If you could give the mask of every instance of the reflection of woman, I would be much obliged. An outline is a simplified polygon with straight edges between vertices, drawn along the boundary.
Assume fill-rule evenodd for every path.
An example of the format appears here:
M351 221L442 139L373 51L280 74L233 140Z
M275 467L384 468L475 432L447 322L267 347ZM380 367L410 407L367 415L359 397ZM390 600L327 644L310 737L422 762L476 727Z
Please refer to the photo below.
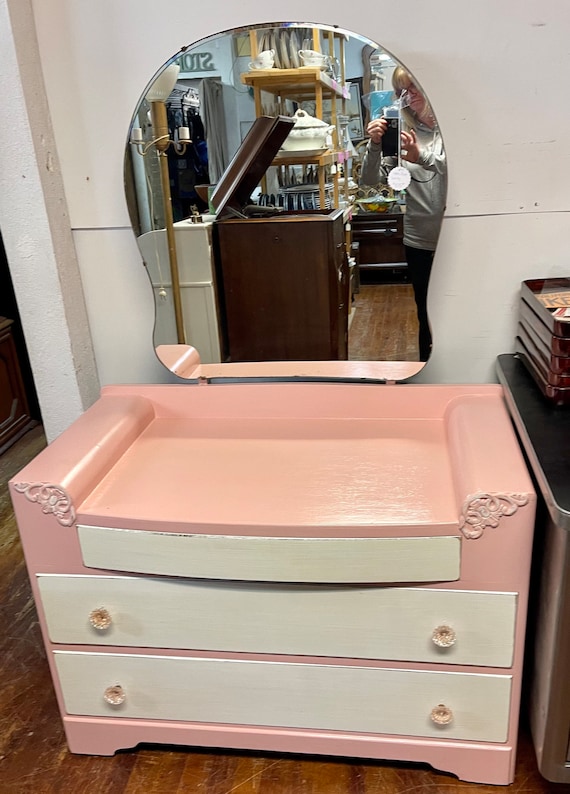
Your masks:
M402 123L401 140L401 158L411 177L411 181L406 191L406 214L404 218L404 241L409 277L413 287L419 322L419 356L421 361L426 361L431 351L431 334L427 314L427 292L433 259L442 221L446 191L446 163L441 136L429 104L423 93L415 86L409 73L399 65L394 71L392 81L396 95L400 98ZM398 165L395 157L382 158L382 139L387 127L386 119L376 118L368 124L367 129L370 139L363 161L360 179L361 184L371 186L386 182L387 174L392 166Z

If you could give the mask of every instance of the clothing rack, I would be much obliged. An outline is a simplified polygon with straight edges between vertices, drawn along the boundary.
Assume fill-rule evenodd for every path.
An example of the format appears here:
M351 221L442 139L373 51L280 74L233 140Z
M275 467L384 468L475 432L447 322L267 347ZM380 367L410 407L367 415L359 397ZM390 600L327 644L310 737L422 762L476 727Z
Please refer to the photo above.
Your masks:
M179 107L183 110L190 109L199 109L200 105L200 100L198 90L192 87L189 87L176 84L166 104L172 107Z

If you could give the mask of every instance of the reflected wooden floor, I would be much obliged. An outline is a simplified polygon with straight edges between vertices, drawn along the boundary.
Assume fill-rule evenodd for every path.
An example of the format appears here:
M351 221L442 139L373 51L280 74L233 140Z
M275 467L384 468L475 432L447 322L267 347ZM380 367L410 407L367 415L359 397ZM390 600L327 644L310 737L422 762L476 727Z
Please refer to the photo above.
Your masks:
M42 645L37 619L6 484L7 480L46 445L40 427L28 433L0 459L0 611L2 630L0 640L0 794L408 794L456 794L460 792L499 792L502 788L464 783L420 765L256 753L194 750L180 747L142 747L135 751L122 751L111 757L77 756L68 752ZM507 790L515 792L566 792L570 788L547 783L539 775L527 729L522 726L515 783Z
M411 284L375 284L373 285L361 285L360 291L355 297L354 305L355 311L349 333L349 360L359 361L374 360L385 360L418 361L418 326L416 308Z

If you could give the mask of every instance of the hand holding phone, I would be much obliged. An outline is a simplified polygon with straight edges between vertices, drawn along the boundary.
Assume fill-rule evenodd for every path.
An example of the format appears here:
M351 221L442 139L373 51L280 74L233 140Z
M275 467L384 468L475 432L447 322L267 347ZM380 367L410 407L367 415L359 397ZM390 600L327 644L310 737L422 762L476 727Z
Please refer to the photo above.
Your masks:
M416 134L414 130L410 130L409 132L401 132L401 151L402 159L408 162L414 163L418 162L420 155L420 147L418 143Z
M367 126L366 131L375 145L380 143L385 132L387 125L387 121L383 118L379 117L370 121Z

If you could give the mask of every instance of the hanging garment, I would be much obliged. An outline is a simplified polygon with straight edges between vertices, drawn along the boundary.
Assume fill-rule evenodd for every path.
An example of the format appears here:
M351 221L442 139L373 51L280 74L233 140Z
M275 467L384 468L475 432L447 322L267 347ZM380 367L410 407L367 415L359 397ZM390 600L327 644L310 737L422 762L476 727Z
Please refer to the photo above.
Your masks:
M217 183L228 165L225 143L227 139L224 107L223 102L223 86L220 80L213 78L206 78L201 81L199 90L201 118L203 122L208 155L208 167L210 183Z

